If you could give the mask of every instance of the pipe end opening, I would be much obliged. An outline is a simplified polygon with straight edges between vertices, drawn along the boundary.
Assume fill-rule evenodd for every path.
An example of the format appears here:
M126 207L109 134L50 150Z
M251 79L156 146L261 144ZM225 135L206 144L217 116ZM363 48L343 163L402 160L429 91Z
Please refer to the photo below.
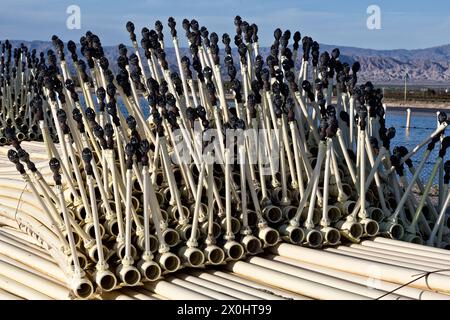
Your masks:
M155 281L160 278L161 274L161 268L156 264L151 264L145 269L144 274L147 280L151 281Z
M199 250L194 250L189 256L188 258L189 264L193 266L193 267L197 267L201 266L204 262L204 257L203 253Z
M123 279L126 285L133 286L134 286L139 282L141 278L140 274L137 270L133 268L126 271L125 276L124 274Z
M244 253L244 249L243 248L240 244L236 243L237 244L234 244L229 248L228 253L229 258L233 260L237 260L241 258L242 257Z
M180 261L178 257L174 255L171 255L165 259L163 267L166 270L169 272L174 272L179 269L180 265Z
M75 292L76 296L80 298L85 299L89 297L93 294L93 285L88 282L82 282L78 287Z
M336 229L332 228L326 233L325 238L327 242L331 245L335 245L339 243L340 241L340 232Z
M350 236L356 239L359 239L362 235L364 231L362 225L358 223L353 223L355 224L352 224L349 230Z
M208 255L208 261L213 264L218 264L222 263L225 258L225 255L222 249L218 248L215 248L211 250Z
M311 230L307 236L307 241L310 247L314 247L312 248L318 247L322 244L323 238L322 234L319 231L315 230Z
M113 290L116 286L117 285L117 281L115 277L111 274L105 274L101 279L99 283L100 287L105 291L109 291Z

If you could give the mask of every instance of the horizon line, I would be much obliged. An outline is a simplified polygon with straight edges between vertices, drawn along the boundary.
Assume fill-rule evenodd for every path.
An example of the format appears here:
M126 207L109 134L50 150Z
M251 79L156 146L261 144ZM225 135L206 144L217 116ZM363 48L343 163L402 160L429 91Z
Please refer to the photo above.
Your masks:
M450 43L449 43L427 47L422 47L410 49L401 48L389 49L377 49L365 47L362 47L346 45L328 44L319 42L319 45L323 45L328 46L339 48L360 49L364 50L381 51L414 51L432 49L448 46L450 46ZM52 42L51 39L47 40L36 39L32 40L16 39L0 39L0 43L7 40L9 41L20 42ZM101 45L104 47L112 47L117 46L123 42L120 42L116 44L111 44ZM172 42L167 42L165 48L173 48ZM265 46L260 45L260 48L270 48L270 44ZM188 49L190 48L181 46L180 45L180 49ZM72 40L77 44L79 44L79 40L76 41ZM125 45L132 47L132 43ZM62 42L66 43L70 40ZM232 49L236 49L233 46Z

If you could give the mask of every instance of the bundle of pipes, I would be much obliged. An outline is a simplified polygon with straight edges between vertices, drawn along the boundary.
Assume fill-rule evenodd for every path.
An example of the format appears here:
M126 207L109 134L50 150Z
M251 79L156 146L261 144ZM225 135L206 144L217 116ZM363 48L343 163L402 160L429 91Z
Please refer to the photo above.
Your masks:
M0 147L8 143L4 130L8 127L17 131L17 137L19 140L42 141L43 137L41 129L44 125L49 131L49 136L55 141L57 141L57 137L54 131L54 126L51 120L50 109L46 114L42 114L42 104L46 102L41 99L35 78L37 75L38 65L45 62L44 52L40 52L40 58L36 57L36 50L34 49L30 52L26 46L22 44L13 50L12 44L7 40L1 44L0 75ZM49 51L48 61L56 63L56 57ZM43 123L39 122L39 118L38 114L41 114Z
M442 247L450 243L446 210L449 200L450 162L443 163L450 138L442 136L447 123L446 114L440 112L438 129L410 152L404 147L389 148L396 129L386 127L381 92L370 83L357 85L358 62L350 66L340 61L338 49L320 54L318 42L294 32L292 50L288 47L291 31L274 30L275 41L266 60L259 53L258 28L236 17L235 42L239 56L239 78L232 53L230 35L224 34L222 39L225 49L224 66L220 62L218 35L200 26L196 20L182 20L192 57L181 57L175 19L169 18L168 23L177 59L178 72L170 69L166 58L162 24L157 20L154 30L142 28L141 56L133 23L126 23L134 51L129 57L126 45L119 45L118 74L112 72L98 36L90 32L80 39L83 60L78 57L76 44L69 40L67 47L74 63L76 74L72 76L65 58L64 44L56 35L52 38L59 61L51 50L47 53L48 61L31 59L30 76L24 77L34 96L27 107L41 131L48 163L32 162L38 144L22 143L13 123L5 123L4 134L13 149L7 150L7 157L15 166L23 182L18 182L9 169L0 171L3 183L0 216L1 224L19 228L34 238L44 247L67 276L73 293L80 298L90 298L96 289L106 293L122 286L135 286L187 267L224 264L258 254L282 241L315 248L349 242L357 243L366 237L381 236ZM425 187L419 176L436 143L440 145L439 156ZM436 206L428 194L439 169L442 182L440 202ZM2 107L14 108L10 85L2 85ZM427 144L427 150L416 169L410 158ZM232 94L227 96L222 73L226 69ZM415 185L422 193L418 202L411 192ZM149 102L150 116L146 117L142 100ZM402 165L407 165L413 176L409 182ZM75 81L80 84L82 99L75 86ZM303 55L298 59L301 39ZM300 69L296 68L296 60L301 60ZM15 89L15 96L24 89Z
M374 241L366 240L360 244L341 245L333 249L320 250L300 248L290 245L282 244L268 254L229 264L223 267L204 270L185 270L154 282L147 282L143 286L134 288L126 287L113 291L94 295L93 299L131 300L180 299L189 300L193 299L266 300L352 299L411 300L450 299L447 275L432 275L427 285L419 279L419 273L432 272L450 265L449 253L443 250L425 247L377 237ZM40 247L38 241L26 234L9 227L0 227L0 299L68 299L73 298L65 281L65 275L48 253ZM407 285L401 286L405 281L412 282ZM407 255L413 253L414 259Z

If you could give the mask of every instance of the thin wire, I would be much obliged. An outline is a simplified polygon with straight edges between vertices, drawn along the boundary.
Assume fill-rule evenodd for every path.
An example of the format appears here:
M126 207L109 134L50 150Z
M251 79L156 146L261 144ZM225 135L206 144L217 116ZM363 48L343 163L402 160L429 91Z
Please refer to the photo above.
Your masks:
M14 219L19 225L19 221L17 220L17 216L19 208L20 205L22 201L22 197L24 193L28 186L28 182L26 182L24 188L22 190L18 200L16 208L14 214Z
M446 271L450 271L450 269L439 269L437 270L432 271L416 274L417 275L412 275L412 277L420 275L419 277L404 284L398 287L391 291L387 292L384 294L376 298L375 300L378 300L402 288L407 286L412 283L424 277L428 277L431 274ZM426 282L429 289L428 283L427 279Z

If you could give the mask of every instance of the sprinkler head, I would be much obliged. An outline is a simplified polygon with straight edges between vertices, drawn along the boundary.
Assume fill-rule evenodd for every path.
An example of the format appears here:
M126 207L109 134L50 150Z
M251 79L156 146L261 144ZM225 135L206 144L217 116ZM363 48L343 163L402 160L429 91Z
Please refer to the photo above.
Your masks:
M7 156L10 162L11 161L13 163L18 164L20 160L18 154L15 150L11 149L9 150L8 151Z
M370 137L369 140L369 141L371 145L374 150L378 150L379 148L378 140L374 137Z
M340 114L340 119L347 124L348 127L350 122L350 117L348 113L344 111L341 111Z
M394 166L396 171L399 176L403 176L404 175L403 168L403 164L401 164L400 159L397 155L391 155L390 159L392 166Z
M386 135L387 139L391 140L395 137L396 131L397 130L393 127L391 127L387 129Z
M94 134L96 137L100 139L104 137L104 131L102 127L100 126L102 125L96 124L93 129Z
M439 112L438 118L438 122L441 124L446 121L447 121L447 116L445 112L441 111L442 112Z
M17 152L17 154L20 160L21 161L26 163L29 170L36 173L37 169L34 163L31 161L30 160L29 154L23 149L19 149Z
M338 59L340 55L340 50L338 48L334 48L336 49L333 49L331 54L332 58L336 60L337 59Z
M140 151L143 155L148 153L150 149L150 144L148 140L146 139L142 139L144 140L141 140L139 148Z
M135 31L135 27L133 23L134 22L128 21L126 24L126 28L129 33L133 33Z
M108 59L104 56L102 56L99 60L100 68L101 66L102 70L104 70L108 69L109 65L109 63Z
M86 163L90 163L93 157L92 151L88 148L84 148L82 151L82 160Z
M196 109L192 107L188 107L186 110L186 116L189 121L196 121L194 120L198 117Z
M357 60L352 66L352 72L355 74L360 70L361 66L359 62Z
M155 30L159 33L161 33L163 30L163 26L161 22L162 21L157 20L155 23Z
M49 166L51 170L54 174L59 173L61 166L60 161L56 158L51 158L49 162Z
M444 158L447 148L450 147L450 138L449 136L445 136L447 137L444 137L441 143L441 149L439 151L439 156L440 158Z
M126 120L126 122L128 126L130 129L131 130L135 130L137 126L137 123L134 117L130 115L129 115Z

